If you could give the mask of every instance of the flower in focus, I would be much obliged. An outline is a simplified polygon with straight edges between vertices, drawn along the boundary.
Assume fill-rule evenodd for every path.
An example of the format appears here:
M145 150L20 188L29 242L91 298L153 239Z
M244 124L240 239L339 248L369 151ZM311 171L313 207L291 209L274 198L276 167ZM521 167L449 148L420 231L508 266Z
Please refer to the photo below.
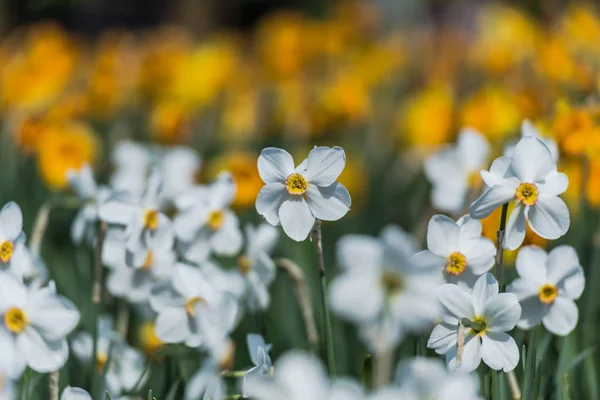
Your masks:
M543 138L540 132L534 125L530 120L526 119L522 121L521 130L521 137L533 137L537 138L543 142L546 146L550 152L554 161L557 162L559 157L559 151L558 146L555 140L551 138ZM512 142L505 146L504 151L504 156L512 157L515 147L518 142Z
M273 372L271 359L268 353L272 349L272 344L266 344L263 337L258 334L247 334L247 343L251 360L254 365L255 366L248 370L244 376L242 383L242 393L244 397L249 397L246 387L253 384L249 381L256 380L268 379L272 377Z
M80 170L85 164L90 164L95 160L98 144L93 132L88 126L82 123L74 122L56 125L51 128L46 129L39 139L38 156L38 167L43 180L52 190L60 190L66 188L68 184L67 174L69 170Z
M433 215L429 222L427 233L427 242L428 250L418 253L413 260L418 264L422 261L442 272L446 282L462 285L471 288L479 276L489 271L494 264L496 249L492 241L482 236L482 223L466 215L462 217L456 222L444 215Z
M92 396L85 390L78 387L66 386L61 395L60 400L93 400Z
M97 234L98 208L110 195L110 190L103 186L98 187L94 178L92 169L86 164L79 170L67 170L67 178L71 187L83 204L72 223L71 232L71 238L75 244L80 244L84 237L89 245L93 244Z
M487 187L486 191L470 205L470 213L472 218L481 219L491 214L493 210L505 203L513 200L517 203L507 222L504 246L509 250L513 250L520 246L524 240L526 228L526 220L534 232L543 238L550 239L556 239L565 234L569 227L570 223L569 211L565 203L557 196L566 191L568 184L568 177L563 173L557 172L556 165L548 148L538 139L534 137L525 137L520 140L515 147L512 158L506 157L497 158L493 163L489 171L482 171L481 175Z
M186 260L199 263L207 259L211 253L229 256L235 255L240 249L243 241L243 237L239 227L239 221L236 215L230 208L236 191L236 187L231 176L228 172L222 172L211 185L205 186L201 185L192 188L174 200L179 213L174 220L174 227L179 243L181 253Z
M446 363L450 370L474 371L479 365L482 359L490 368L497 370L512 371L519 362L519 350L515 341L507 332L514 328L521 314L521 309L517 297L511 293L499 293L498 283L491 273L487 273L478 278L472 290L467 291L454 284L444 284L438 288L438 296L442 305L441 321L433 330L428 341L428 347L433 349L439 354L446 354ZM460 322L464 328L464 346L461 359L457 356L457 338Z
M258 160L258 168L260 176L266 184L261 190L256 200L256 209L270 224L276 226L281 224L285 233L292 239L296 241L302 241L306 239L312 229L316 219L327 221L335 221L343 217L349 210L351 202L350 196L346 188L340 183L336 181L345 166L345 154L343 149L339 147L316 147L309 153L308 158L295 168L293 157L284 150L270 147L263 150Z
M15 202L8 202L0 211L0 267L10 268L13 260L18 252L19 248L24 246L25 239L25 235L22 230L23 220L21 209Z
M455 147L446 148L434 154L427 159L424 166L426 175L433 186L431 195L433 206L440 210L458 214L465 206L469 189L473 189L476 181L472 178L485 165L489 149L488 141L480 133L472 129L466 128L459 133L458 141Z
M516 266L519 277L508 286L507 291L515 294L518 298L522 308L522 314L517 326L522 329L529 329L541 322L551 332L557 335L564 336L572 332L578 321L578 309L574 301L580 297L584 289L585 283L584 273L575 250L571 246L563 245L555 248L548 253L536 246L527 246L522 248L517 255Z
M247 304L250 311L266 310L270 303L270 297L268 288L275 278L276 272L276 266L270 255L278 239L278 231L270 225L266 224L262 224L257 227L249 224L246 227L246 248L244 252L238 259L238 264L239 270L245 278L247 286Z
M362 235L346 235L339 240L337 247L337 258L343 273L332 281L329 291L331 309L342 318L363 325L375 324L382 330L388 327L390 336L385 345L397 343L405 332L417 332L433 325L439 311L439 301L432 295L441 280L438 268L416 267L410 259L417 249L416 240L398 227L393 225L384 228L379 238ZM385 341L379 340L371 345L378 346ZM373 337L377 335L365 333L366 337Z
M5 370L11 378L16 379L21 376L25 368L29 367L38 373L47 373L58 370L67 362L69 351L66 336L78 325L80 314L76 307L67 299L57 294L53 283L45 287L27 287L11 275L0 271L0 286L2 295L0 299L0 311L3 323L0 327L0 347L4 353L0 360L0 369Z

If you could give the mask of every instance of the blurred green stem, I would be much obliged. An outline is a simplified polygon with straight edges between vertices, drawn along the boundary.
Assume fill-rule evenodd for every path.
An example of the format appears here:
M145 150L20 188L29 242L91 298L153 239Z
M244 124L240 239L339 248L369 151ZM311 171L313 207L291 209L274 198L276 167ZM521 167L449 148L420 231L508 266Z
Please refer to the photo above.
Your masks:
M502 207L500 222L499 228L497 232L497 250L495 260L495 267L496 265L495 273L501 292L505 291L502 282L503 250L504 252L503 243L507 219L508 203L505 203Z
M312 240L317 258L318 268L320 279L321 298L324 317L324 324L326 332L326 339L327 357L329 373L331 377L336 377L336 370L334 348L333 337L330 313L328 306L327 289L326 274L323 256L322 242L321 223L320 219L316 221L312 231Z
M364 361L363 366L363 384L367 390L371 390L373 388L372 381L373 365L372 356L371 354L367 354Z

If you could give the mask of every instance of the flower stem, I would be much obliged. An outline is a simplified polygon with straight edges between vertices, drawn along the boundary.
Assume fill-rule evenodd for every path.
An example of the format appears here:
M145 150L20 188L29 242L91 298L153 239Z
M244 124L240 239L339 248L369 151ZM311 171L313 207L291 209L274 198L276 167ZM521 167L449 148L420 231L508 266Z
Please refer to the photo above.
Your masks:
M373 387L372 381L373 367L373 363L372 356L371 354L367 354L364 361L363 366L363 384L367 390L371 390Z
M55 371L50 373L49 374L49 395L50 400L58 400L59 398L59 371Z
M239 370L240 371L225 370L227 371L222 371L220 375L224 378L240 378L244 377L247 373L247 371Z
M312 351L318 353L319 338L312 306L308 287L301 268L291 260L284 258L275 260L275 264L279 267L287 271L294 283L294 290L303 319L309 344Z
M500 291L503 292L504 290L504 286L502 283L503 250L504 252L503 243L507 219L508 203L505 203L502 207L500 222L499 228L497 232L497 250L495 260L495 275L500 287Z
M315 252L317 257L318 269L320 277L320 284L322 304L326 334L326 339L327 357L329 373L331 377L336 377L336 372L335 359L333 337L331 319L328 304L326 274L323 256L322 241L321 224L321 220L316 220L312 233L312 241L315 248Z

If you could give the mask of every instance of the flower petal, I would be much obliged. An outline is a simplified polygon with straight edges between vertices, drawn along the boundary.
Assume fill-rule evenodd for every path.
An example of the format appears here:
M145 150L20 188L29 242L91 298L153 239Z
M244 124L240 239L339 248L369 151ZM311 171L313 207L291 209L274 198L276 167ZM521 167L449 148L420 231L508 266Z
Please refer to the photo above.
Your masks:
M544 182L537 185L540 195L545 196L557 196L563 193L567 190L569 180L566 174L557 172L558 171L552 171L545 177Z
M309 183L320 186L328 186L334 183L344 169L346 162L346 158L344 150L340 147L335 146L331 148L327 147L315 147L309 154L307 160L306 169L302 174Z
M540 323L549 310L550 306L541 302L537 296L538 295L534 295L524 299L520 301L521 307L521 315L517 325L520 329L527 330Z
M529 225L534 232L543 238L553 240L558 238L565 234L568 230L570 225L570 220L569 211L563 200L558 197L540 197L535 205L529 208L528 213L528 217Z
M479 315L483 313L486 301L499 293L499 287L498 283L493 274L489 273L480 276L476 281L470 293L474 306L475 313Z
M548 282L557 284L566 296L572 299L576 299L580 297L583 291L585 284L585 279L582 268L579 262L578 256L573 247L566 245L562 245L555 248L549 253L547 265L548 269Z
M444 284L438 287L437 294L442 306L442 311L441 320L449 324L457 325L459 319L464 318L472 319L475 314L475 310L472 297L465 291L454 284Z
M354 269L366 271L378 269L382 260L383 252L380 241L372 236L355 234L347 234L338 240L336 250L337 260L340 267L346 270L354 270Z
M516 262L516 269L520 277L533 284L539 287L548 281L546 264L548 259L547 253L540 247L533 245L529 245L520 249L517 255Z
M25 312L31 324L46 340L53 341L62 339L72 331L78 325L80 314L75 305L69 300L61 296L40 291L37 291L30 294Z
M23 219L21 209L17 203L11 201L3 206L3 207L0 211L0 241L8 240L9 241L15 241L22 231Z
M508 186L496 185L486 190L478 199L476 199L470 206L469 211L472 218L479 219L485 218L493 212L497 208L515 198L515 189Z
M100 206L99 211L99 218L108 223L122 225L126 225L130 223L135 213L139 212L139 207L134 205L112 200L109 198L105 203Z
M258 160L258 171L261 178L265 183L283 182L294 170L294 161L292 156L286 151L282 149L271 147L262 150Z
M456 222L460 229L460 235L461 239L476 238L480 238L482 231L482 225L480 220L474 219L468 214L463 216Z
M315 218L312 213L307 202L301 197L290 197L282 203L279 209L279 218L284 232L292 239L299 242L306 239L314 226Z
M25 306L27 301L27 289L23 284L12 275L4 271L0 271L0 313L2 313L11 307L17 307L21 308Z
M349 211L351 203L351 198L346 188L340 182L336 182L327 187L323 187L309 184L306 195L306 199L313 215L318 219L326 221L335 221L341 219Z
M519 352L518 347L515 341L511 336L504 332L489 332L482 336L481 356L484 362L491 368L497 370L501 369L506 372L513 370L517 365L519 361Z
M459 237L459 227L454 221L445 215L437 214L432 217L428 223L427 238L427 246L430 251L435 254L442 257L446 257L456 249Z
M537 298L537 294L539 289L539 284L523 278L515 278L512 282L507 288L507 292L515 294L520 301L524 300L532 296Z
M373 321L379 314L383 306L384 299L383 294L379 287L378 276L370 274L365 274L354 272L350 272L337 277L332 281L329 288L330 304L332 310L341 317L348 320L360 323Z
M457 347L456 342L451 346L446 354L446 364L449 370L455 371L470 372L474 371L479 365L481 361L481 341L477 335L469 334L465 334L465 339L461 363L457 366L456 354L457 356Z
M526 222L525 207L520 203L518 203L513 210L510 215L507 222L505 234L503 242L505 250L515 250L523 243L526 232Z
M74 387L66 386L61 395L60 400L93 400L90 394L85 390L78 387Z
M533 183L541 180L557 167L548 148L542 141L534 137L523 137L516 145L512 155L512 159L511 168L514 172L521 182L526 182Z
M516 296L511 293L500 293L487 299L483 308L483 313L486 319L488 330L494 332L505 332L513 329L520 317L521 313L521 307Z
M264 217L269 224L276 226L280 223L279 215L279 210L282 203L289 197L284 187L283 183L277 182L271 182L264 186L263 186L258 195L256 201L256 209L258 213Z
M489 151L489 144L486 138L478 131L472 128L462 128L458 135L457 145L458 151L463 164L467 170L472 171L480 169L486 162Z
M574 330L578 321L578 309L574 301L560 296L558 296L554 301L548 312L542 320L545 327L551 332L556 335L565 336Z
M512 158L503 156L505 157L500 157L494 160L491 166L489 171L483 170L480 173L482 178L484 182L488 187L492 187L498 185L505 186L507 177L511 176L509 170Z
M66 362L69 354L69 348L66 340L49 341L45 340L33 327L27 327L17 338L17 348L21 356L25 358L29 367L35 371L41 373L47 373L59 370Z
M437 354L445 354L451 346L456 344L457 336L457 327L448 324L441 322L435 326L431 333L427 343L427 347L435 350Z
M187 337L191 334L188 316L185 309L181 308L166 308L159 313L156 320L155 329L157 337L165 343L180 343L186 340Z
M494 244L490 239L483 237L476 238L461 242L459 249L467 258L467 267L476 275L480 275L488 271L493 267L495 260L496 248Z

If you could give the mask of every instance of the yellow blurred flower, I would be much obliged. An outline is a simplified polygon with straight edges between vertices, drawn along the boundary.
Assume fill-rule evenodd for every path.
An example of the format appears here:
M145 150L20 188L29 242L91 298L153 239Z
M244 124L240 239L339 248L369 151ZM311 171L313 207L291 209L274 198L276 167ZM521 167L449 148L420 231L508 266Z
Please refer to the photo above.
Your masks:
M430 84L414 95L404 104L397 114L397 125L400 133L408 145L413 146L417 146L426 148L438 146L449 141L453 127L454 113L454 99L452 90L448 85L440 84Z
M152 138L158 142L167 144L184 143L189 139L191 133L189 127L191 116L190 108L181 102L175 101L165 101L158 102L152 109L150 117L150 129Z
M475 128L492 140L501 139L505 138L510 135L517 132L524 117L515 102L515 97L502 88L496 87L486 87L473 93L466 101L461 110L461 125Z
M256 161L257 157L254 153L243 151L235 151L223 155L211 161L207 168L207 172L210 177L215 177L219 172L227 170L231 173L236 184L236 195L233 204L234 207L241 208L249 207L254 205L258 193L264 184L258 173L257 163Z
M42 179L51 189L56 190L64 189L67 185L67 171L70 169L79 169L85 164L92 164L98 151L97 148L98 144L92 130L86 125L80 122L66 122L49 127L45 129L39 139L38 150L38 167Z
M591 4L583 4L575 4L568 9L560 22L560 35L567 40L569 44L575 51L588 53L590 55L600 56L600 49L598 49L598 39L600 36L600 22L597 11Z
M153 321L149 321L142 324L139 328L138 333L138 337L142 348L147 355L152 355L159 349L165 345L158 337L155 330L155 325Z

